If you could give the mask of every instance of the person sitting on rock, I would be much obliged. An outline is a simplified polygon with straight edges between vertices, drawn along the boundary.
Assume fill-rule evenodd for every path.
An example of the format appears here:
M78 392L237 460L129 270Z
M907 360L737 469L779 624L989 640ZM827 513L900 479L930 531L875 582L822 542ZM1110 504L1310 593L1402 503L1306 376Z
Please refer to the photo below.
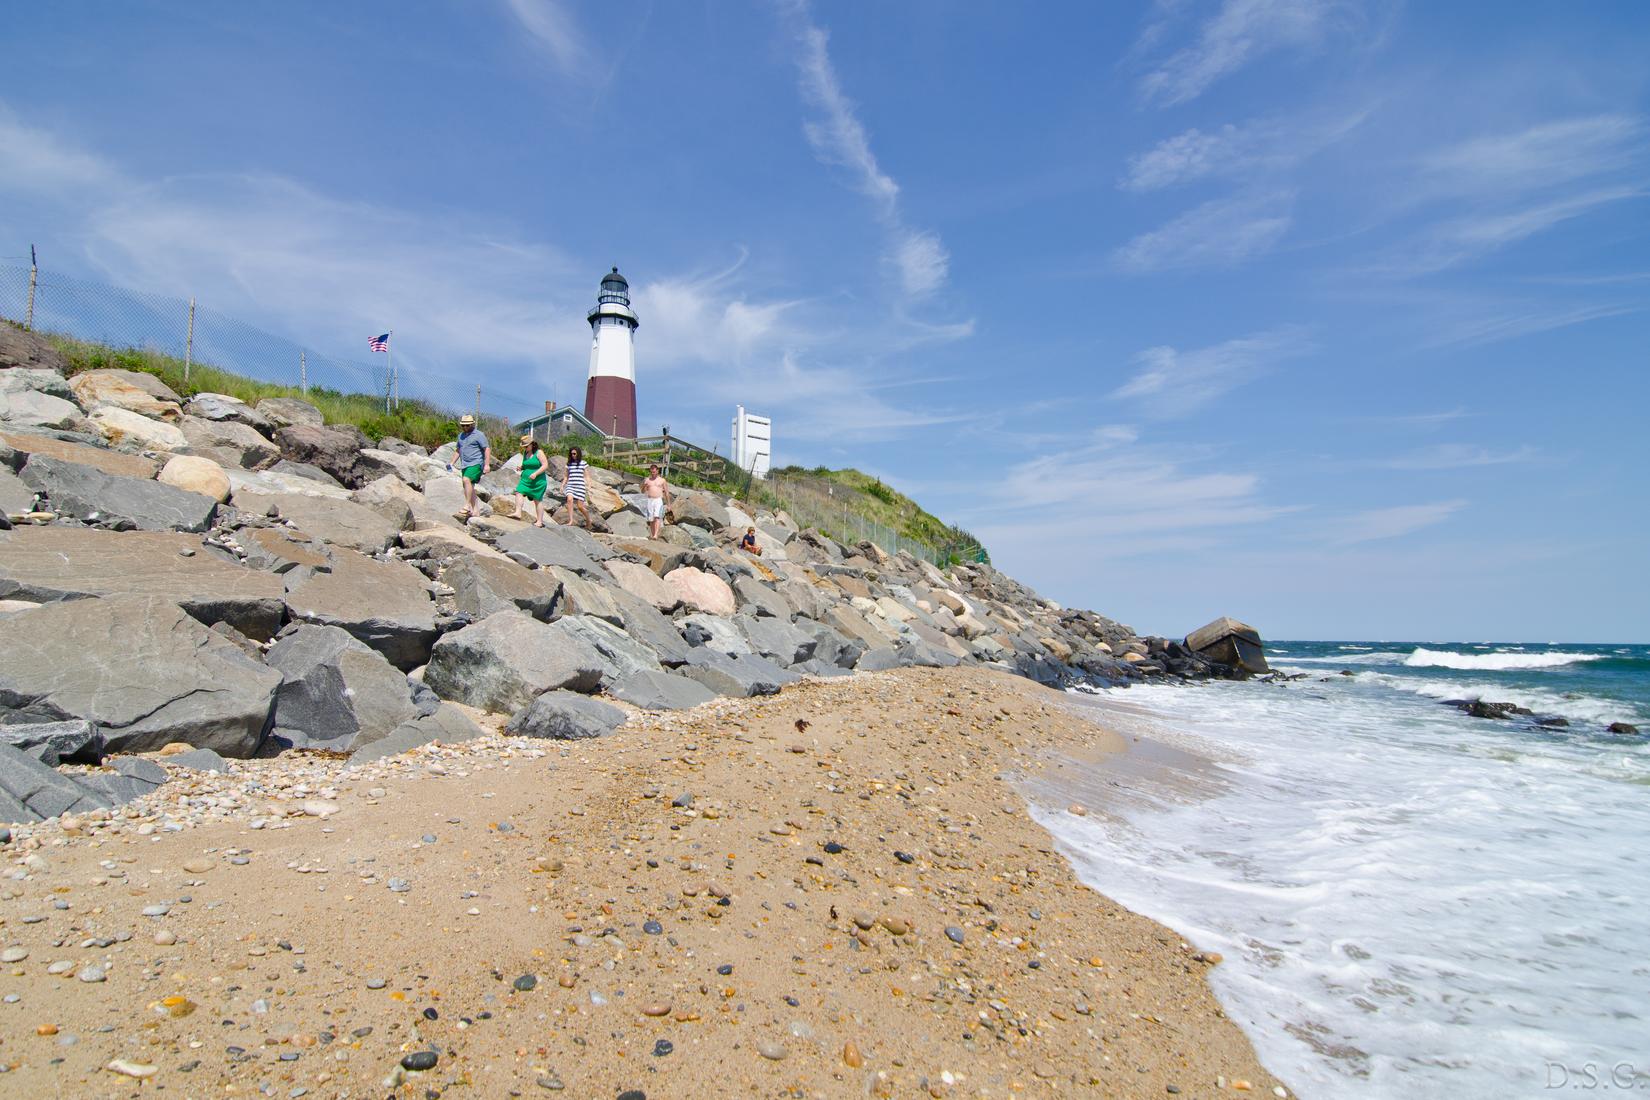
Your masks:
M460 431L457 440L456 465L460 472L466 507L454 516L462 522L477 514L479 509L476 486L482 476L488 472L493 464L490 446L486 436L476 428L476 420L472 414L464 414L459 421Z
M562 490L567 502L568 516L568 525L575 525L574 512L575 508L583 514L584 524L587 530L592 527L590 514L587 504L587 476L588 466L583 457L582 448L574 446L569 449L567 463L562 482Z
M644 515L649 524L650 539L660 539L661 528L669 495L669 487L657 463L649 466L649 476L642 484L644 500Z
M761 557L762 552L757 541L756 529L753 525L747 529L739 544L739 548L755 556Z

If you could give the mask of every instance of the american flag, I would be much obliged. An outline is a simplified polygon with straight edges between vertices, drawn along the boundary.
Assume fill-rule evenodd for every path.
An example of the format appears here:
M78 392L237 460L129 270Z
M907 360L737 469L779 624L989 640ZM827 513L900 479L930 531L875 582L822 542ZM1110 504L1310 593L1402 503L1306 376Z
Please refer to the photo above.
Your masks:
M377 352L388 353L390 334L385 332L385 334L368 339L371 352Z

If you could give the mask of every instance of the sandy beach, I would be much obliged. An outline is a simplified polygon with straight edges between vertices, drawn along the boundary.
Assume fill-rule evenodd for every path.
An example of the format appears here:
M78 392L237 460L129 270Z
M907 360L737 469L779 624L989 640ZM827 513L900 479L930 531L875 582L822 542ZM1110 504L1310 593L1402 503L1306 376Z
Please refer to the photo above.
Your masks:
M4 949L0 1094L11 1096L478 1096L1025 1096L1272 1095L1279 1087L1210 993L1198 947L1082 886L1026 811L1023 777L1058 753L1074 759L1120 745L1054 693L1017 677L976 669L914 669L798 684L773 697L717 701L678 715L640 714L610 738L576 743L493 738L354 766L316 755L234 763L229 775L182 774L144 802L78 822L32 826L11 843L0 898Z

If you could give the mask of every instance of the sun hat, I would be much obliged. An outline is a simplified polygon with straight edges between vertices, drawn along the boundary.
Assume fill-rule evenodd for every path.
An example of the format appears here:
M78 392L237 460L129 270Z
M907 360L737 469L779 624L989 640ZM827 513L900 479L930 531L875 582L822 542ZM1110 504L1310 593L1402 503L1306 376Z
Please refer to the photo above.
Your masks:
M520 443L525 446L536 442L535 438L532 435L528 434L520 437Z
M473 426L476 422L474 416L468 413L462 415L459 420L460 426L469 425Z

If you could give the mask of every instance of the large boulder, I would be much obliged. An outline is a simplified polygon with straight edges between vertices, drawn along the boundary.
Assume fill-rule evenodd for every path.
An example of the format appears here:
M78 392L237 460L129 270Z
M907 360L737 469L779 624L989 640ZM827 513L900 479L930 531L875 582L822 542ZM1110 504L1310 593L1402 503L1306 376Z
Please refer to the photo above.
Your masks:
M662 576L684 563L689 549L661 540L617 538L608 543L614 552L637 558L645 564L656 574Z
M708 531L715 531L730 525L730 517L726 507L713 495L692 490L676 489L667 511L674 524L692 526Z
M608 689L609 695L645 710L670 710L687 709L716 698L716 693L699 681L675 674L661 671L639 670L628 675Z
M381 738L419 715L405 674L389 664L384 657L338 627L299 624L285 630L266 655L267 664L281 673L282 683L277 694L273 738L290 747L349 751Z
M273 461L279 457L280 451L270 440L245 423L237 420L214 420L186 414L177 424L186 441L189 452L211 458L228 467L252 468Z
M436 523L426 524L416 518L417 513L410 506L407 513L412 529L401 531L399 538L406 558L425 558L445 562L472 556L477 556L516 564L505 555L455 525ZM403 506L404 502L396 501L379 507L386 510Z
M737 626L732 618L696 613L678 620L677 625L684 639L692 646L704 646L729 655L747 655L755 652L744 632Z
M199 539L184 535L141 532L124 533L56 525L0 532L0 598L45 601L123 595L159 597L180 605L206 626L224 621L252 639L266 640L279 628L283 615L283 584L278 576L234 564L201 551Z
M100 793L83 786L34 757L7 744L0 743L0 821L11 823L33 823L65 813L108 808L112 802Z
M324 482L275 467L299 465L282 462L268 469L255 471L226 467L226 472L232 487L232 494L247 492L270 495L286 493L340 500L351 499L351 491L331 481Z
M188 442L181 430L172 424L115 406L102 406L91 412L89 418L100 436L112 445L124 445L138 449L180 453L187 448Z
M113 408L125 410L150 418L175 420L180 414L181 398L154 375L120 369L102 369L81 372L68 382L81 406L94 413L101 408Z
M632 672L644 670L659 670L661 666L654 652L610 622L589 615L573 615L557 619L552 625L562 636L577 639L599 655L604 663L600 687L605 689Z
M228 500L231 490L229 481L222 467L210 458L178 455L168 460L158 476L158 482L189 492L209 497L221 504Z
M0 515L26 513L33 509L34 491L5 465L0 464Z
M1264 645L1257 630L1247 624L1228 617L1222 617L1211 622L1187 635L1185 642L1187 648L1209 659L1250 675L1263 675L1270 671L1264 655Z
M165 783L169 777L165 769L151 760L136 756L115 756L106 761L107 770L88 773L75 778L79 785L94 791L112 805L119 805L151 793Z
M647 646L664 665L675 666L685 661L690 647L685 641L673 622L649 603L621 589L608 589L608 594L621 612L623 628L628 635Z
M10 389L0 385L0 423L24 427L39 427L55 429L72 428L81 418L81 410L73 402L51 394L20 386ZM0 383L6 381L6 375L19 372L6 372L0 375Z
M243 653L235 644L193 619L175 603L155 597L125 595L50 604L0 621L0 711L13 711L25 721L84 719L100 727L111 751L147 751L175 741L211 748L225 756L250 756L257 750L269 725L280 675Z
M30 488L48 493L55 511L77 518L127 522L143 530L205 532L216 513L217 502L214 498L151 480L143 480L107 474L94 468L37 454L24 466L21 477Z
M698 681L719 694L738 697L776 694L785 684L796 682L800 677L759 656L734 657L703 647L690 650L689 659L677 670L683 675Z
M396 472L385 463L362 453L371 443L358 429L351 426L318 426L303 424L291 424L276 431L274 438L284 456L292 461L312 465L322 470L349 488L358 488L383 475Z
M667 615L680 605L680 596L646 565L614 558L604 563L604 567L618 587L648 602Z
M563 740L577 740L592 739L609 734L627 721L627 715L621 709L587 696L564 690L555 690L540 695L527 706L513 715L506 726L506 733L517 736Z
M0 742L27 753L43 763L52 766L67 762L93 764L101 763L106 750L105 739L96 725L83 719L21 724L0 724Z
M689 607L712 615L727 616L735 612L736 604L732 590L721 578L692 566L681 566L664 575L664 580L678 596L683 604Z
M807 660L814 656L818 643L814 637L785 620L765 617L759 618L740 614L732 620L744 635L753 651L782 666L791 666Z
M520 611L501 611L476 624L444 635L434 646L423 682L440 697L494 712L513 713L544 692L561 688L590 693L600 685L608 663L594 649L554 624L545 624Z
M47 337L11 324L0 325L0 370L21 369L39 369L62 375L68 371L67 363Z
M148 458L75 442L33 432L11 431L0 428L0 443L18 455L27 456L42 455L93 467L109 474L140 479L155 477L159 467L156 462Z
M331 558L323 547L310 542L298 533L282 528L244 528L237 533L237 543L245 553L243 563L250 568L283 574L301 566L322 569L331 568Z
M484 737L487 733L456 706L442 701L434 712L417 718L398 727L384 738L363 744L351 754L350 765L365 763L406 752L430 743L456 744Z
M270 418L233 395L204 392L196 395L189 400L183 411L186 416L210 421L239 423L262 433L272 432L277 426Z
M734 578L732 585L739 606L746 612L775 618L788 622L791 617L791 606L778 591L753 577L742 576Z
M585 531L567 526L552 526L544 528L528 526L497 539L497 548L504 553L522 555L542 567L554 566L570 570L605 582L610 578L597 563L612 557L612 553Z
M278 397L260 399L254 409L277 428L297 425L319 427L324 426L324 415L314 405L296 398Z
M369 554L380 553L396 543L403 526L380 510L345 499L332 499L296 494L263 495L244 492L235 495L235 506L243 512L277 516L313 539Z
M622 591L589 580L570 570L552 566L538 570L555 579L561 585L561 594L553 613L554 617L586 615L603 619L617 626L623 624L623 612L616 597Z
M436 637L435 608L428 592L426 578L413 567L398 561L378 561L341 548L334 550L331 572L294 570L287 575L286 602L291 619L339 627L383 655L397 667L407 672L424 663Z
M475 620L482 620L502 610L520 610L545 621L551 617L562 591L561 583L547 571L527 568L507 559L471 555L458 558L446 567L442 578L454 591L454 602L457 610Z
M426 458L378 448L363 448L362 458L387 471L414 488L421 488L427 478L444 475L444 466L433 462Z

